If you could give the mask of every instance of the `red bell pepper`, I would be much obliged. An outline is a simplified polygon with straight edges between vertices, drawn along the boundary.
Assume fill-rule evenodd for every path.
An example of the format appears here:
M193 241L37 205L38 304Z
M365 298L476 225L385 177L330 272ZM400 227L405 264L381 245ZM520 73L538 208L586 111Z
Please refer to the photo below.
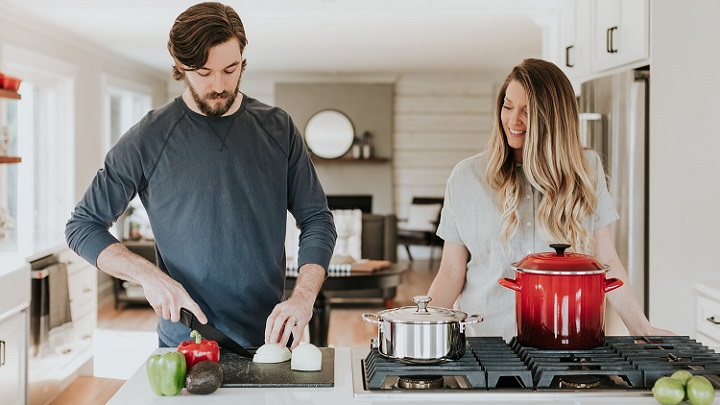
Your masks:
M215 341L201 338L200 333L193 329L189 336L194 340L185 341L179 344L177 351L183 354L186 360L187 371L198 362L207 360L219 363L219 344Z

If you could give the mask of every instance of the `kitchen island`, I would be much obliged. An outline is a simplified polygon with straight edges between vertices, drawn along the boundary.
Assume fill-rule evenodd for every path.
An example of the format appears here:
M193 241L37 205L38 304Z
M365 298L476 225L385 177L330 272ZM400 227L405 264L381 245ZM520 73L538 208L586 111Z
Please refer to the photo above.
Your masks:
M333 388L222 388L209 395L192 395L183 390L180 395L172 397L160 397L153 393L148 382L144 365L131 377L108 403L112 405L143 404L241 404L264 405L289 404L298 405L306 404L327 405L354 404L386 404L392 402L423 403L498 403L507 404L552 403L558 405L595 405L606 404L611 401L623 404L658 404L648 389L593 392L578 390L565 390L561 392L526 390L521 391L485 390L466 390L462 392L401 391L392 391L388 394L373 392L372 394L360 393L357 400L353 386L354 375L361 370L353 370L352 358L363 352L363 349L335 348L335 379ZM157 349L158 353L168 351L173 349Z

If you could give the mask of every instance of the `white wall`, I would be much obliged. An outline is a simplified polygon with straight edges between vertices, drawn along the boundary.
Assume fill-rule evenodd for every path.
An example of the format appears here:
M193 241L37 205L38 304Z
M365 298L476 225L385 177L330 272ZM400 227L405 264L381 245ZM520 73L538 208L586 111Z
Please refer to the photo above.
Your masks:
M650 319L656 326L668 328L681 335L694 335L695 303L692 282L704 283L710 280L720 280L718 265L718 253L720 249L720 170L718 124L718 113L720 109L720 49L716 39L720 37L720 25L716 24L720 13L720 2L713 0L700 0L691 2L651 1L651 50L650 183Z

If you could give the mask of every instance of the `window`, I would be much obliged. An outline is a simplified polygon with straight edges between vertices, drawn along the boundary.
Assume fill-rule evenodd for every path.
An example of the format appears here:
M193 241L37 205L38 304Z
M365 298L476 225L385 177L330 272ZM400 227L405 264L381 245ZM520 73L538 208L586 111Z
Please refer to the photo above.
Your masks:
M23 97L17 101L4 100L4 108L0 109L0 126L6 126L11 134L10 154L22 157L20 164L5 165L0 171L0 207L5 207L11 218L11 224L5 237L0 240L0 253L13 259L26 257L32 254L64 243L64 227L73 206L72 193L74 170L73 118L74 114L73 69L63 62L9 48L4 48L7 59L6 70L23 79L19 92ZM53 66L52 70L39 68L39 66Z
M142 118L151 109L151 89L142 87L112 76L105 76L106 87L105 92L105 134L106 151L110 150L125 132ZM141 218L146 218L146 213L138 196L130 204L131 209L118 219L118 223L110 231L120 240L129 238L123 222L135 210Z
M106 120L105 118L106 136L106 151L108 151L130 127L139 121L151 108L151 89L147 89L127 83L120 79L106 76L105 106Z

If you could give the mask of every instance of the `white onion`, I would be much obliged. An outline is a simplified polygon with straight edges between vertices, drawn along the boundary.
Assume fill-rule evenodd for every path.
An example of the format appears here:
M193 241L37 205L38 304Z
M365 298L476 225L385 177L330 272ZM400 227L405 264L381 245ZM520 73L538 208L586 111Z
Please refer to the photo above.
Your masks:
M292 370L307 371L319 371L322 367L322 352L315 345L308 343L302 343L292 351L291 368Z
M266 343L257 349L253 358L253 362L260 363L280 363L291 359L292 355L289 349L276 343Z

